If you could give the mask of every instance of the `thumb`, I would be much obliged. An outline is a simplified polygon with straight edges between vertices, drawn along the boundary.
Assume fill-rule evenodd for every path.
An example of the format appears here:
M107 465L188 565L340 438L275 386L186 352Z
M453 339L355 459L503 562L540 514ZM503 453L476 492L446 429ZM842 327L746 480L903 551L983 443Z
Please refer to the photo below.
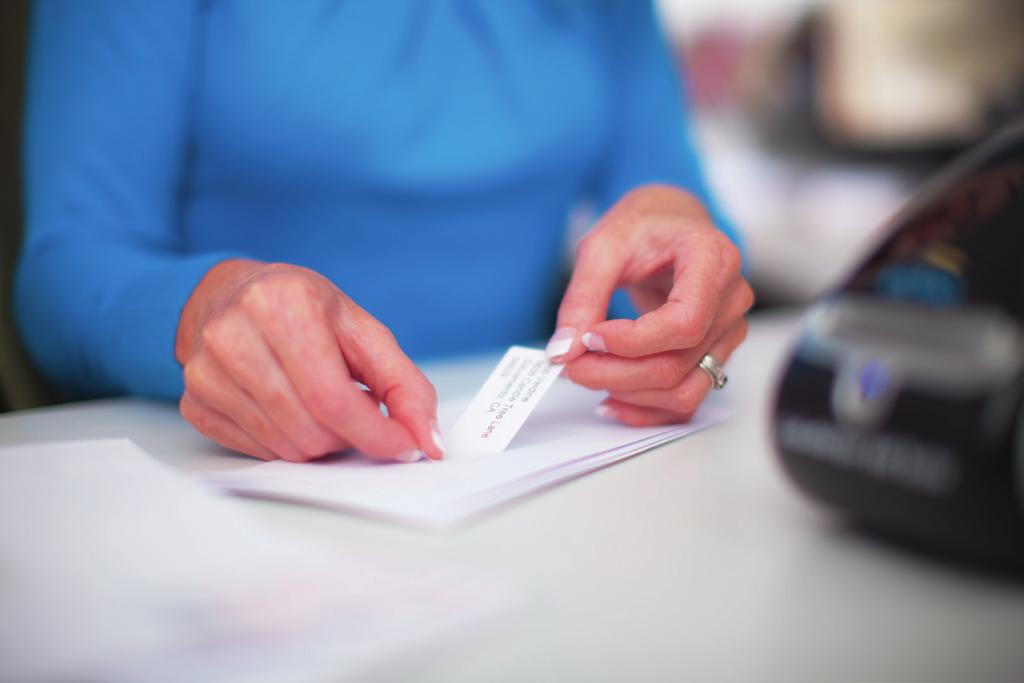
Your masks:
M573 273L559 309L556 329L547 346L546 352L551 362L564 363L571 361L588 351L580 336L597 323L605 320L610 299L619 282L623 266L623 252L599 233L593 232L582 239L577 252L577 258Z
M389 416L403 425L411 434L421 451L434 460L443 459L443 447L437 425L437 400L434 386L401 349L391 332L367 313L363 312L367 319L360 322L349 335L343 327L340 341L349 367L387 407Z

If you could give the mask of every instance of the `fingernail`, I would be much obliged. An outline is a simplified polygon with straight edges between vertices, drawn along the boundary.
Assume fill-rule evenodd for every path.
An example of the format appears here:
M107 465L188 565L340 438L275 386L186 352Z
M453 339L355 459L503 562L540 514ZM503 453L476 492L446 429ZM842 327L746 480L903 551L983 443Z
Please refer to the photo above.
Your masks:
M582 341L585 347L590 351L603 353L607 352L607 350L603 336L590 332L582 334Z
M424 457L424 453L419 450L409 450L399 453L395 458L396 460L407 463L416 462L420 460Z
M548 359L553 359L562 356L568 352L576 335L577 331L575 327L562 327L557 329L550 339L546 347L545 352Z
M431 434L432 440L436 448L440 451L443 457L444 449L444 445L442 437L436 421L431 421Z
M597 416L601 418L606 419L613 420L616 416L616 412L611 407L607 405L602 403L596 407L594 411Z

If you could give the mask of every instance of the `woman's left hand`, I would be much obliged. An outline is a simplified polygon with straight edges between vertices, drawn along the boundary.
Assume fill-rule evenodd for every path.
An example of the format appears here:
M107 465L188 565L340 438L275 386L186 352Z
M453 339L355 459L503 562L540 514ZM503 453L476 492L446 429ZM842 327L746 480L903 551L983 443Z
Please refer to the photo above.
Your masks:
M735 245L715 227L700 202L694 196L673 187L653 185L633 190L608 211L579 244L574 272L559 310L557 329L548 345L548 356L555 362L566 363L566 375L581 386L610 392L609 398L598 408L600 414L629 425L639 426L688 421L713 386L708 375L696 366L707 353L723 365L746 336L747 324L743 316L753 304L753 292L741 274L741 254ZM635 320L606 320L609 300L617 287L625 287L641 315Z

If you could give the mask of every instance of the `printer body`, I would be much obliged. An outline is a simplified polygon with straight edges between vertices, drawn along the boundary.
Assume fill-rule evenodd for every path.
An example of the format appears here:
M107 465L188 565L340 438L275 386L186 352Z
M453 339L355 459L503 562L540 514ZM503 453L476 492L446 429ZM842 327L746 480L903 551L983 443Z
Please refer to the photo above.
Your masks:
M1023 121L952 163L888 224L878 245L850 276L809 310L778 386L772 423L773 436L784 468L803 491L890 535L967 557L1024 567L1024 125Z

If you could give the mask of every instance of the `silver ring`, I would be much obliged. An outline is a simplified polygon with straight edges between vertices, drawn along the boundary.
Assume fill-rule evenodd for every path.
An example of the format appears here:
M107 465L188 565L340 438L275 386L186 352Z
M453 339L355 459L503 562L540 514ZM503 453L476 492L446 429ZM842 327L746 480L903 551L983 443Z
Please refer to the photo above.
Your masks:
M699 362L698 367L707 374L712 383L712 387L716 390L724 388L728 382L728 378L719 362L711 354L705 354Z

